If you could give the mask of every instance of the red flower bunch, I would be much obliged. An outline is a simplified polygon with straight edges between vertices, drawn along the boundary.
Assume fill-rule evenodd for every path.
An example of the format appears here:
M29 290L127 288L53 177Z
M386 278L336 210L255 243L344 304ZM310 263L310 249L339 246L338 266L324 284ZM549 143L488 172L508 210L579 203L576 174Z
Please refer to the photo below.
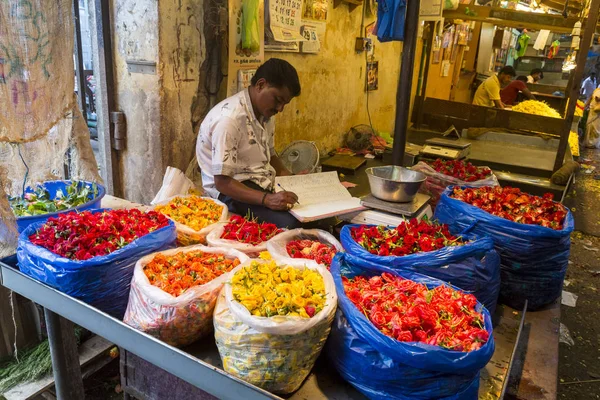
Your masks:
M293 258L299 258L315 260L317 263L325 265L329 268L333 258L337 252L337 249L333 246L325 244L315 240L303 239L305 240L294 240L287 243L286 248L288 254Z
M483 315L475 311L476 299L473 295L464 293L443 285L430 290L424 285L386 273L369 278L358 276L351 279L342 278L346 295L359 310L384 334L402 342L420 342L445 348L449 350L469 352L480 348L488 341L489 333L485 330Z
M553 201L553 195L547 192L543 197L535 196L522 192L519 188L503 187L492 187L470 188L463 189L455 186L451 197L472 205L494 215L517 223L538 225L558 230L562 230L564 218L567 214L566 208L561 204Z
M493 172L487 167L478 167L469 162L461 160L448 160L436 159L433 163L429 163L437 172L460 179L466 182L471 182L484 179L490 176Z
M168 225L168 220L164 215L151 211L146 213L136 209L129 210L113 210L93 213L89 211L79 213L73 212L59 215L49 219L36 233L29 236L29 240L34 244L43 247L60 256L74 260L87 260L94 257L107 255L129 244L135 240L149 233Z
M234 215L225 226L221 238L249 244L256 245L267 241L277 234L283 232L275 224L263 222L262 224L253 219L248 219L240 216Z
M370 226L362 225L351 229L352 238L360 245L373 254L383 256L401 256L421 252L427 252L437 250L444 247L460 245L464 244L463 240L459 237L451 235L447 224L439 224L423 219L420 221L416 219L402 222L398 227L391 229L384 226Z

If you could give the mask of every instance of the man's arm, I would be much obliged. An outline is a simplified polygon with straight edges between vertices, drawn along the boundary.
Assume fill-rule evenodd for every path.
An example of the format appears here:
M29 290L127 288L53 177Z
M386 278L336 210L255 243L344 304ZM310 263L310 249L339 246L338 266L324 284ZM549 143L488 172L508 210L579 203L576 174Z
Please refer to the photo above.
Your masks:
M522 91L522 92L527 99L531 100L535 100L535 97L528 88L524 88Z
M284 166L284 165L280 158L274 153L271 157L270 162L271 166L275 169L276 173L276 176L289 176L293 174Z
M500 109L504 109L505 107L505 106L502 102L502 101L498 99L499 100L493 100L495 107Z
M230 177L225 175L215 175L214 179L216 188L219 192L236 200L244 203L256 205L263 205L274 210L289 210L288 205L293 206L298 199L294 193L290 192L268 193L250 188Z

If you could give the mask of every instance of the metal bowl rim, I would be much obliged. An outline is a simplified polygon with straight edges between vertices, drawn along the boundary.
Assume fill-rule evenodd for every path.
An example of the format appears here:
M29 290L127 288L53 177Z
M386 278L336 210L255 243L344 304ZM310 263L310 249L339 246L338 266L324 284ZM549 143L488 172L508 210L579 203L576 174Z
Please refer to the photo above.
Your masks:
M407 184L414 183L421 183L425 181L426 181L427 177L425 174L419 171L414 171L408 168L404 167L396 166L396 167L405 169L407 170L423 176L423 178L418 180L410 181L402 181L385 178L376 175L372 173L372 169L378 168L389 167L387 166L382 166L380 167L370 167L366 169L366 172L368 176L391 182Z

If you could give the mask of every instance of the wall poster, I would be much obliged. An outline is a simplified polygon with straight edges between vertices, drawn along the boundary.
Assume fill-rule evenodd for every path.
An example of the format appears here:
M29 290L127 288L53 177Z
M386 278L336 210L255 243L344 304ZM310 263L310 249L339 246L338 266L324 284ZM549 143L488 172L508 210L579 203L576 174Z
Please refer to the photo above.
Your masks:
M229 44L227 90L227 95L230 96L234 94L238 91L238 77L246 75L238 73L241 70L252 70L257 68L264 60L264 2L261 0L229 0Z
M369 61L367 64L367 85L366 90L369 91L373 91L378 89L378 61Z

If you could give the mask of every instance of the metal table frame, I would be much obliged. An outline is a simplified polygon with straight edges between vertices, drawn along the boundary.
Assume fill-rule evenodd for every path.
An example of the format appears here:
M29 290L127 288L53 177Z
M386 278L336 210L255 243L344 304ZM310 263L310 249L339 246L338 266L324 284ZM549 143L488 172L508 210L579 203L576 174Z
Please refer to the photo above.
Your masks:
M16 263L16 257L0 260L0 284L43 306L46 310L49 338L58 398L66 400L80 400L83 396L83 388L78 363L72 362L72 358L77 356L77 349L72 332L72 323L76 323L171 374L220 399L283 399L226 373L220 368L200 358L203 354L196 353L198 357L169 345L147 334L137 330L93 307L27 276L14 267ZM311 374L300 389L291 398L325 398L364 399L363 395L339 377L327 370L329 367L323 365L321 369L327 371L324 375ZM514 338L503 337L503 341L510 341L510 348L504 348L500 358L510 358L509 362L492 361L486 368L486 374L500 381L491 390L502 398L508 383L508 379L523 326L525 312L520 317L512 318L509 324L503 323L503 326L513 330ZM505 314L512 315L512 309L504 310ZM325 387L320 387L324 381L328 381ZM341 392L345 393L342 397L338 396Z
M221 399L281 399L281 398L230 375L216 367L131 327L101 311L33 279L0 261L0 284L43 306L46 310L50 310L49 328L49 340L52 347L51 352L55 368L55 377L59 399L70 400L81 400L77 393L70 393L68 360L64 358L65 354L60 351L64 346L61 339L66 331L56 320L57 314L101 336L119 346L143 358L149 362Z

